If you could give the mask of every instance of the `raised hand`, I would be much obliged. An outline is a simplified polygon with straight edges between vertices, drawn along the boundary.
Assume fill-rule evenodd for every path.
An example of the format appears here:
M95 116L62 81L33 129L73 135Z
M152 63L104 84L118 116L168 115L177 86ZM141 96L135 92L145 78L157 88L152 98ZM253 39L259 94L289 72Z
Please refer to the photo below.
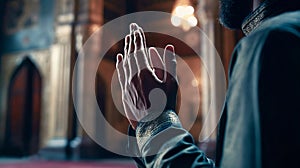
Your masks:
M167 45L164 50L164 54L162 58L154 47L147 48L145 36L141 27L134 23L130 24L130 34L125 37L124 55L119 53L117 56L117 61L116 66L118 77L122 92L122 101L126 116L134 130L136 127L138 122L148 116L147 118L155 119L158 116L165 110L175 110L177 90L178 87L176 79L176 60L173 45Z

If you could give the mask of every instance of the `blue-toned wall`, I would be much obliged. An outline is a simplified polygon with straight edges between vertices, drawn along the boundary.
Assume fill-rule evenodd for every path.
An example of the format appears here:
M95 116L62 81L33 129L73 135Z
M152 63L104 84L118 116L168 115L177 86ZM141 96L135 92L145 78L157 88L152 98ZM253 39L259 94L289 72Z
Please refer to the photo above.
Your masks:
M54 6L55 0L34 0L30 1L22 0L0 0L1 10L3 15L1 17L1 55L15 52L20 51L31 50L44 49L49 47L53 43L54 37Z

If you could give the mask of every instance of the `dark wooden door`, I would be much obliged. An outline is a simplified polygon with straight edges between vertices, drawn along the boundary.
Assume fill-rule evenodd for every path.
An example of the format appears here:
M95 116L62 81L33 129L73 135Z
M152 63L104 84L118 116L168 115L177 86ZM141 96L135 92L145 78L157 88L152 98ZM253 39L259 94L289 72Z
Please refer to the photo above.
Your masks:
M9 87L8 98L7 116L5 140L5 147L4 154L14 156L24 156L33 154L38 152L39 144L40 123L41 107L41 92L42 80L38 70L34 64L30 61L27 57L15 71L12 76Z

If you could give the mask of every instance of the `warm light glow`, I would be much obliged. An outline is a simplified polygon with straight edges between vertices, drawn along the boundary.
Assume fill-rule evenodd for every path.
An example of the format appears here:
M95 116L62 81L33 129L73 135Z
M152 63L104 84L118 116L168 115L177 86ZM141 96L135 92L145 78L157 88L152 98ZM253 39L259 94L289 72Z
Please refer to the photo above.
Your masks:
M196 79L193 79L192 82L192 86L194 87L198 87L199 83L200 82Z
M171 21L172 25L176 26L177 27L181 26L185 31L189 30L190 28L196 26L198 22L195 16L194 15L194 9L193 7L188 5L183 5L185 6L177 6L174 10L172 14Z
M192 27L196 26L198 22L195 16L189 16L187 20L188 20L188 22Z
M176 27L180 26L181 24L181 20L183 20L179 17L174 15L171 17L171 23Z
M175 9L175 14L179 16L182 16L183 16L183 13L181 13L184 9L184 7L182 6L177 6ZM182 14L182 15L181 15L181 14Z
M100 27L99 25L95 24L94 24L89 27L89 28L91 32L92 33L96 32Z
M175 15L181 16L192 15L193 15L194 11L194 8L191 6L177 6L175 9Z
M188 6L185 8L185 12L188 14L193 15L194 11L194 8L192 6Z

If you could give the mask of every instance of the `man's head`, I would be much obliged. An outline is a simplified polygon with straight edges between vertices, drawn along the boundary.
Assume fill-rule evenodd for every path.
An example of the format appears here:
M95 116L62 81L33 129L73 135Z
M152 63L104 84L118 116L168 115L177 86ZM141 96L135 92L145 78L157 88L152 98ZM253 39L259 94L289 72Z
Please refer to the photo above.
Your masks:
M262 0L220 0L220 22L226 27L232 29L237 29L241 28L242 23L246 16L250 14L253 9L253 4L260 4L258 3Z

